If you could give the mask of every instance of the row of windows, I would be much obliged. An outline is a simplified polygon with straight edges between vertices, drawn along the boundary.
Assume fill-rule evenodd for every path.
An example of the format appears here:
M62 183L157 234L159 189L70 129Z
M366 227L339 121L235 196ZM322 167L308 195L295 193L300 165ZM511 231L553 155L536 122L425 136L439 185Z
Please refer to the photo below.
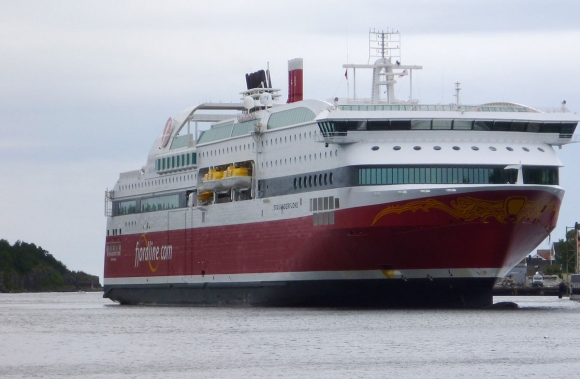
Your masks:
M156 170L159 171L168 170L186 167L190 166L194 166L197 162L196 161L196 153L192 152L168 157L158 158L156 161Z
M322 133L325 137L331 135L340 135L350 131L425 130L463 130L486 131L503 131L520 132L543 133L556 133L569 135L573 134L577 124L576 122L554 122L532 121L510 120L486 120L464 119L390 119L384 120L361 119L357 120L333 120L317 122Z
M137 205L135 200L128 200L130 201L126 201L120 202L118 204L118 214L121 215L131 214L136 213L136 205Z
M116 212L114 212L114 216L121 215L125 215L137 213L158 211L179 208L181 205L179 194L173 194L169 195L165 195L148 198L137 200L127 200L118 202Z
M402 149L401 146L393 146L393 150L398 151ZM443 149L439 146L433 146L433 150L439 151ZM380 149L380 147L378 146L373 146L370 150L376 151ZM418 151L422 149L422 146L414 146L413 149ZM478 146L471 146L472 150L476 151L480 150ZM497 148L493 146L489 146L489 150L493 151L497 151ZM507 145L506 150L513 152L514 150L515 149ZM453 146L452 149L458 151L462 149L458 146ZM522 150L526 152L530 152L530 149L526 147L522 147ZM537 150L541 152L545 152L544 148L537 147Z
M301 141L302 139L306 140L312 138L312 131L311 131L307 134L306 132L292 135L288 136L266 139L262 140L261 143L262 146L272 146L284 143L286 143L294 141Z
M326 225L333 225L335 222L334 211L325 211L327 212L322 212L314 213L313 216L313 226Z
M312 131L287 136L265 139L261 141L261 146L274 146L279 144L288 143L293 141L297 141L306 140L313 137ZM216 156L249 150L255 148L255 143L249 144L245 144L232 147L227 147L219 149L200 152L200 157L211 157Z
M197 174L187 174L189 175L174 176L158 179L145 181L140 183L136 183L125 185L120 186L119 190L123 191L124 190L131 190L141 188L145 188L155 186L181 182L184 181L197 180Z
M517 170L497 167L492 168L488 167L375 167L371 168L358 168L358 185L421 184L499 184L516 183L518 174ZM523 167L523 180L524 184L558 185L558 168L551 168Z
M145 199L141 200L141 212L148 212L161 210L174 209L179 207L179 194L174 194L170 195L159 196L152 198Z
M334 198L334 196L325 197L313 198L310 199L310 211L317 212L315 211L331 210L339 208L339 198Z
M333 185L334 177L332 171L331 173L327 173L315 175L310 175L302 177L296 177L293 181L294 189L310 188L315 187L322 186Z
M318 153L301 156L298 157L288 158L271 161L262 162L261 165L262 168L275 167L293 163L295 164L324 158L333 157L337 157L339 151L335 150L336 151L325 151L323 156L322 152Z
M224 154L228 154L236 152L246 151L246 150L250 151L250 150L255 148L255 144L253 143L247 143L249 144L245 144L232 147L227 147L215 150L204 151L200 151L200 156L206 158L212 156L216 156Z

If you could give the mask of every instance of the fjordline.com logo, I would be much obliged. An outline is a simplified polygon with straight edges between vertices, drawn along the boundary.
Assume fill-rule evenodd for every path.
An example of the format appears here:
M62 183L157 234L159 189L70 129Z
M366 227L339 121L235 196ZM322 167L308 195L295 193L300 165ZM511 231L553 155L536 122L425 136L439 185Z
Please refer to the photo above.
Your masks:
M142 234L136 244L135 255L135 268L139 267L139 263L144 261L148 263L151 272L155 273L159 266L159 261L169 260L172 259L172 245L168 245L156 246L152 240L148 240L145 234Z

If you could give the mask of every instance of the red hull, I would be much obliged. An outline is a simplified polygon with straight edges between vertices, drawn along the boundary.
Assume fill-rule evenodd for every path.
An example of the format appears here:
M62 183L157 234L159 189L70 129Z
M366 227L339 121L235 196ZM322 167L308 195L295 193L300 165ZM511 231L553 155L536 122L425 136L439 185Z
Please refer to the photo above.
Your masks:
M107 244L121 243L120 252L107 253L105 259L105 279L169 276L298 272L375 270L382 269L393 270L483 268L503 268L513 266L545 239L556 224L561 199L552 193L535 190L523 191L491 191L460 194L339 210L334 211L335 224L314 226L312 216L286 220L213 227L200 228L107 237ZM147 243L162 249L143 253L140 259L136 249L147 247ZM171 252L163 251L163 246L171 246Z

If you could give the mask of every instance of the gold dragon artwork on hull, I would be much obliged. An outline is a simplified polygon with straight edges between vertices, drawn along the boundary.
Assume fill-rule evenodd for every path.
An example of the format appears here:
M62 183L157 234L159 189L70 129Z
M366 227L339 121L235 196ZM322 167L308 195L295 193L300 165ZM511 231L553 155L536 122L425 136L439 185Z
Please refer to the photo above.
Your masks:
M390 214L401 214L405 212L415 212L419 210L427 212L433 209L443 211L456 218L468 221L480 220L485 221L492 218L501 223L507 223L510 219L516 222L527 220L532 221L540 217L545 210L558 211L558 205L556 201L529 200L526 196L514 196L501 200L485 200L472 197L460 197L452 201L447 205L440 201L435 199L425 199L412 201L403 205L396 205L387 207L378 213L375 217L372 224L373 226L382 218Z

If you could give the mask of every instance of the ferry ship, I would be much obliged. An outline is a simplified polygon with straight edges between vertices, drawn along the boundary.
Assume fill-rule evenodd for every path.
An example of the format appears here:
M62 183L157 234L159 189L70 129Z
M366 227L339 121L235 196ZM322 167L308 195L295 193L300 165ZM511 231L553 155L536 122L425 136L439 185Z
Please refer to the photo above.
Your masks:
M465 105L460 102L458 82L455 104L423 104L412 98L412 76L421 66L401 64L401 36L397 31L369 31L369 63L342 65L354 87L352 99L303 100L303 59L293 59L288 62L289 93L287 102L280 102L280 91L272 86L269 69L246 75L246 87L237 103L205 103L189 108L167 120L141 169L121 174L113 189L105 192L107 224L104 270L104 297L124 304L153 304L393 307L484 307L492 304L492 285L541 243L555 227L564 192L559 185L560 161L554 149L578 140L573 134L579 119L564 107L548 111L508 102ZM370 98L356 97L356 75L363 71L372 74ZM395 99L396 81L410 83L409 101Z

